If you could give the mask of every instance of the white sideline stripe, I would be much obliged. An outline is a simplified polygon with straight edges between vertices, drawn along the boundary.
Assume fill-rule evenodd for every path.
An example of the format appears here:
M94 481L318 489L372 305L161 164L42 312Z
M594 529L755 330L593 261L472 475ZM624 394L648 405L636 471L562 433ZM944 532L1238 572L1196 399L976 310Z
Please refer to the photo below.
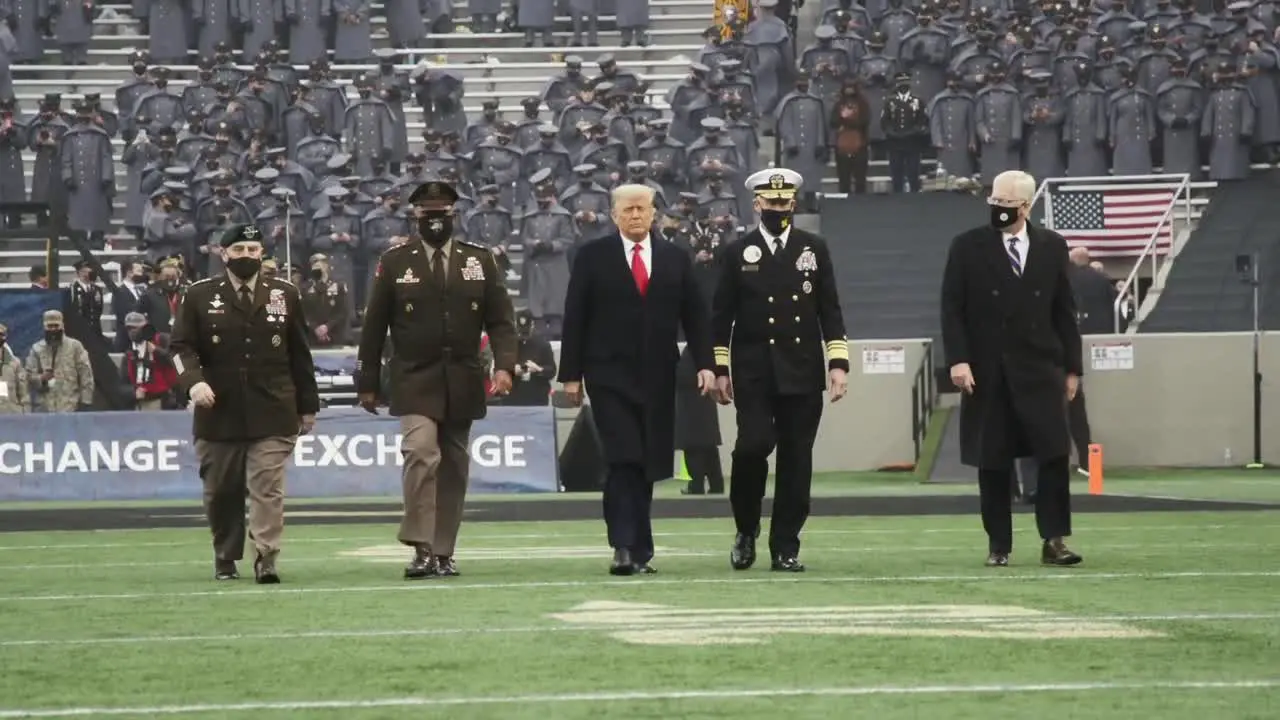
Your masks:
M1125 572L1081 572L1071 569L1047 570L1041 574L1012 574L996 570L983 574L958 575L791 577L746 578L740 577L600 580L493 583L456 583L445 580L383 585L331 587L281 587L175 592L103 594L25 595L0 596L0 602L31 603L79 601L172 599L182 598L286 596L364 593L526 589L587 588L625 586L632 587L674 585L730 585L812 583L822 584L978 582L1067 581L1075 580L1160 579L1254 578L1280 577L1280 571L1204 571L1131 573Z
M213 642L360 639L525 634L572 632L613 632L636 629L634 624L570 624L497 627L330 631L260 633L254 634L244 633L217 635L165 635L82 638L1 640L0 647L40 647L142 644L171 644ZM1115 623L1138 622L1236 622L1280 619L1280 612L1266 613L1203 613L1030 616L1019 620L1038 624L1061 622L1100 622ZM1007 622L1011 619L1006 615L970 617L921 620L917 618L900 620L881 618L861 620L840 620L840 625L886 626L921 625L938 626L972 624L995 624ZM655 629L668 630L681 627L702 628L706 626L706 618L695 617L686 619L662 618ZM830 627L831 621L801 619L787 622L787 627L800 628L811 626ZM734 627L751 628L762 623L745 618ZM766 625L775 626L770 620Z
M537 551L553 551L559 548L525 547L514 545L505 547L463 548L455 556L460 563L507 561L537 562L542 561L598 561L612 551L605 547L599 548L598 556L589 554L557 554L550 552L539 555ZM80 569L194 566L208 565L210 561L193 559L165 561L129 561L121 562L0 565L0 572ZM954 545L913 546L805 547L805 555L843 554L897 554L950 552L972 554L974 549ZM395 561L380 555L365 555L343 554L360 552L362 548L355 548L336 555L294 558L284 557L283 564L349 563L368 564ZM721 551L705 548L682 548L668 547L659 549L658 558L717 557L721 555ZM1236 549L1257 548L1259 543L1211 543L1181 542L1179 548L1212 549ZM1115 544L1107 543L1106 550L1132 550L1151 548L1151 543ZM404 550L405 560L410 555Z
M731 700L790 697L819 697L890 696L1061 693L1150 690L1239 690L1270 689L1280 686L1280 679L1267 679L1221 682L1175 681L1157 682L1091 682L1038 684L883 686L756 689L678 690L496 696L422 697L382 698L382 699L175 705L147 707L77 707L53 709L0 710L0 718L49 718L136 715L165 715L319 710L494 705L596 703L622 701Z
M1156 531L1205 530L1223 530L1249 532L1255 529L1280 527L1280 523L1264 524L1231 525L1217 523L1209 524L1098 526L1077 526L1074 533ZM981 533L981 527L975 526L959 528L940 528L816 529L803 531L802 536L890 535L965 534ZM179 547L187 544L180 541L145 541L137 542L12 545L0 545L0 552L43 550L127 548L132 547ZM465 535L466 541L485 540L531 540L585 538L601 539L604 535L602 531L593 533L529 533ZM392 541L394 533L384 535L287 539L289 546L294 544ZM655 532L653 537L725 537L732 538L732 527L725 531ZM188 532L201 528L145 528L81 531L92 533L146 532L174 530ZM202 535L198 544L206 548L209 541Z

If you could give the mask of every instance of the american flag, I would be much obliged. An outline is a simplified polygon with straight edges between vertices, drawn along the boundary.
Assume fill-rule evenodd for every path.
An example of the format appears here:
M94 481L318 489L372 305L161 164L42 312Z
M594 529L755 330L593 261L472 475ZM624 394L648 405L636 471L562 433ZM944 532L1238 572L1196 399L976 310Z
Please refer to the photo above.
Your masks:
M1140 254L1158 227L1157 253L1167 252L1172 241L1171 222L1161 222L1177 193L1176 188L1128 188L1118 186L1114 189L1098 190L1067 190L1052 192L1049 198L1052 213L1053 229L1063 236L1071 247L1084 246L1094 257L1112 257Z

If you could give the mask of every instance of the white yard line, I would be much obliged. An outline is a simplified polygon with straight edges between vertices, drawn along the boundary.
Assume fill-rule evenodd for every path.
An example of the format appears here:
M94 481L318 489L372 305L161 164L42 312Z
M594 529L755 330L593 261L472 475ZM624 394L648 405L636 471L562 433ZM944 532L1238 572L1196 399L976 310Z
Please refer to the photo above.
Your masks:
M83 531L87 533L179 531L192 534L190 540L123 542L10 545L0 545L0 552L18 552L42 550L59 550L164 547L181 547L188 544L194 547L208 548L207 534L202 528L187 528L161 528L112 531ZM1104 532L1234 531L1246 534L1258 529L1272 529L1280 527L1280 523L1200 524L1191 523L1175 525L1076 526L1075 531L1076 536ZM968 526L952 528L866 528L805 530L803 536L889 535L981 534L976 516ZM497 533L475 534L464 532L463 539L467 541L502 540L603 539L604 531L602 524L599 532L565 533ZM286 538L286 544L382 542L394 541L394 532L381 535ZM716 537L732 539L732 520L726 519L727 529L723 531L656 532L654 538ZM851 524L857 523L859 518L848 518ZM686 522L682 520L662 521L658 522Z
M574 632L613 632L636 629L634 623L621 624L551 624L500 627L451 628L241 633L213 635L155 635L85 638L56 638L0 640L0 647L48 647L153 644L223 643L246 641L286 641L504 635ZM1264 613L1194 613L1083 615L1037 615L1021 618L1023 622L1046 623L1084 622L1095 623L1161 622L1166 623L1203 622L1239 622L1280 619L1280 612ZM932 618L926 621L917 618L897 619L880 617L869 619L842 618L838 621L841 626L937 626L979 624L998 624L1016 621L1007 615L987 617ZM662 618L659 629L706 627L708 620L704 617ZM736 628L748 629L762 625L775 628L779 621L771 616L761 621L747 617L733 623ZM830 626L832 621L817 619L786 620L787 627ZM788 608L777 608L777 615L786 615Z
M506 547L464 548L459 550L456 557L460 563L519 560L523 562L576 560L581 561L597 561L608 558L612 551L607 548L582 548L571 554L555 554L558 548L507 546ZM209 559L188 560L63 563L0 564L0 573L15 571L67 570L105 568L138 568L210 565ZM980 550L959 545L824 547L807 544L803 552L805 556L831 554L845 555L849 554L870 555L950 552L969 555L980 554ZM282 565L328 563L384 564L388 560L382 556L360 556L340 553L333 555L293 557L286 555L282 557ZM710 548L683 548L669 547L658 550L657 559L693 557L718 557L728 552ZM1178 542L1178 548L1216 550L1258 548L1258 543L1214 543ZM1153 546L1149 543L1107 544L1103 547L1108 551L1148 549ZM405 561L410 556L405 549Z
M390 585L327 587L299 587L293 586L251 587L241 590L228 589L176 592L99 594L21 595L0 596L0 603L38 603L199 598L275 597L367 593L497 590L514 590L586 588L628 586L784 584L788 583L849 584L936 583L959 582L991 582L995 583L1126 580L1160 580L1230 578L1267 578L1280 577L1279 571L1098 572L1047 568L1037 574L1019 574L997 569L981 574L954 575L852 576L822 576L816 572L803 578L781 573L763 577L745 577L739 574L733 577L703 578L632 578L621 580L593 580L493 583L438 580Z
M1254 680L1223 682L1168 681L1162 682L1090 682L1039 684L951 685L914 686L863 686L800 688L636 691L497 696L417 697L315 701L252 702L229 704L196 704L141 707L74 707L50 709L0 709L0 718L55 718L101 716L147 715L226 714L296 711L446 707L492 705L558 705L587 703L718 700L728 701L767 698L803 697L916 696L941 695L1079 693L1083 692L1164 690L1168 691L1265 690L1280 687L1280 680L1267 678Z

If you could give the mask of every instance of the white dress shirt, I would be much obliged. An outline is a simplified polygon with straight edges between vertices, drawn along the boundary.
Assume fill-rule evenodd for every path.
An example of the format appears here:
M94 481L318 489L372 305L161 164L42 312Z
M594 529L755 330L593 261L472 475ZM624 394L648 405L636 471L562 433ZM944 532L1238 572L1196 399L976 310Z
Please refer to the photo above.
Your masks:
M650 236L647 234L643 241L639 242L640 248L640 256L646 272L646 277L652 277L652 244ZM637 243L623 236L622 241L625 253L625 259L629 269L632 265L634 253L633 248Z
M773 252L775 245L775 239L780 241L777 250L785 249L791 229L790 225L784 229L780 236L774 236L761 224L759 227L759 231L766 244L766 248Z
M1027 261L1029 249L1029 236L1027 230L1025 223L1023 227L1015 236L1007 233L1002 233L1003 250L1008 254L1010 246L1010 239L1016 239L1014 246L1017 251L1020 264L1024 272L1027 265Z

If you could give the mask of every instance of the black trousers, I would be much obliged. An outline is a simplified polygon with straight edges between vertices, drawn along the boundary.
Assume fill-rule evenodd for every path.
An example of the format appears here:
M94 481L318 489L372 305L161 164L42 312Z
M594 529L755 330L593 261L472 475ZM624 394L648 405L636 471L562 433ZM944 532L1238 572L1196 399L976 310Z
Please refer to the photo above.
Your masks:
M687 448L683 450L686 468L690 477L690 488L696 492L709 491L714 494L724 493L724 479L721 461L718 447L707 447Z
M812 473L812 452L822 412L822 392L797 395L781 395L740 386L734 389L738 434L732 458L730 498L738 533L759 536L763 500L768 474L768 457L776 450L776 479L769 540L771 554L792 557L797 556L800 548L799 535L809 514Z
M609 544L612 548L629 550L634 563L646 563L653 559L654 547L651 520L651 509L653 494L653 483L646 478L643 466L637 463L610 463L603 493L603 504Z
M868 152L865 148L862 152L852 155L836 154L835 159L839 193L849 194L853 192L864 195L867 191Z
M890 144L888 150L892 192L896 193L905 192L920 192L922 184L920 175L921 171L921 150L914 145L909 145L905 144Z
M1036 525L1041 538L1046 540L1071 536L1071 519L1068 458L1064 457L1038 462L1035 502ZM979 487L982 522L989 539L989 552L1010 553L1013 545L1012 503L1013 469L1012 464L1004 469L979 469Z

